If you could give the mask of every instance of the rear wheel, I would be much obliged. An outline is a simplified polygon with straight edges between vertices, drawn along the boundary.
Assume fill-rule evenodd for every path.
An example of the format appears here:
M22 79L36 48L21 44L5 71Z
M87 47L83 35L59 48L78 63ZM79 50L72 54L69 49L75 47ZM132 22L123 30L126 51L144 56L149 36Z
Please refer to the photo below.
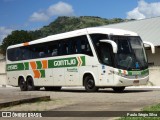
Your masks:
M113 88L114 92L119 93L123 92L125 88L126 87L113 87L112 90Z
M23 77L22 76L19 80L19 86L21 91L27 91L27 86L25 81Z
M32 77L28 77L27 80L27 89L28 91L32 91L35 90L34 82L33 81Z
M89 75L84 78L84 82L85 90L88 92L94 92L98 91L98 89L95 85L95 83L94 78L90 75Z
M61 90L61 86L57 86L59 87L45 87L45 90L48 91L57 91Z

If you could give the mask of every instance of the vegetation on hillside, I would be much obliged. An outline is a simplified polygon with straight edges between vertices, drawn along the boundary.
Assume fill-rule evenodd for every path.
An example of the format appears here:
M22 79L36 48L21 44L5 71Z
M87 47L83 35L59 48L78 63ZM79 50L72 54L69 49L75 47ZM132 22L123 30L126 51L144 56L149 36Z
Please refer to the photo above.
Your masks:
M100 26L105 25L117 23L126 21L126 20L119 18L110 19L106 19L98 17L87 16L75 17L70 17L62 16L64 17L59 17L54 21L49 24L50 25L45 26L38 30L33 31L29 31L19 30L14 31L3 40L1 48L2 53L5 54L6 50L8 46L16 44L30 41L41 38L51 35L61 33L70 31L83 28L90 27Z

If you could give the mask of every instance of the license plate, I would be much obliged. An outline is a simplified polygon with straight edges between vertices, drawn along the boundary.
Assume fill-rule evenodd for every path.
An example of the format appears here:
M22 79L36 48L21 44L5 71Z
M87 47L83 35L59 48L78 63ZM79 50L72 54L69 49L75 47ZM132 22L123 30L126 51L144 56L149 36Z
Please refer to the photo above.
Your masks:
M134 80L133 83L135 86L139 85L139 80Z

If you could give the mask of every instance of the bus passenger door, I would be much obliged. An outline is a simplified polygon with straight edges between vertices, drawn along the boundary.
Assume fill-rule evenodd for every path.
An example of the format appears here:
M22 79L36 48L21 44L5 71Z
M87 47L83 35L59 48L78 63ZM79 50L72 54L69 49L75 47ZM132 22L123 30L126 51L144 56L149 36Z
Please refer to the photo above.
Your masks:
M99 53L99 57L102 64L101 65L99 68L100 82L99 81L100 85L112 85L114 81L113 68L113 63L114 65L113 61L114 63L113 57L112 46L110 44L106 43L100 43Z

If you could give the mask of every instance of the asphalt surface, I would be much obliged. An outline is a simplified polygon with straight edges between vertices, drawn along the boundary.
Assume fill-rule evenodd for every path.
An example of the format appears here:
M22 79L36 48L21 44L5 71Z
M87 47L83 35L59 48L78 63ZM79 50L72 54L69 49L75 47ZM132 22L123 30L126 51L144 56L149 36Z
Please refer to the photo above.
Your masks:
M50 100L50 96L42 95L23 95L23 93L20 94L15 92L12 92L12 89L5 88L1 87L3 88L0 88L0 109L7 107L12 107L12 106L26 103L30 103L40 101L46 101Z
M77 117L75 118L81 120L88 119L97 120L101 119L104 120L109 119L113 119L113 117L111 118L107 118L102 116L101 118L93 117L85 117L84 111L89 111L93 112L94 116L96 114L94 111L116 111L114 112L121 111L139 111L143 109L141 108L155 104L160 103L160 88L129 88L125 89L124 93L114 93L112 89L103 89L98 92L94 93L89 93L85 92L83 88L64 88L60 91L44 91L44 88L39 91L30 91L22 92L17 88L0 88L0 95L1 96L2 92L5 98L5 95L12 94L12 98L11 96L10 99L14 98L14 94L16 95L20 95L24 96L28 95L29 96L35 96L33 95L40 96L38 95L45 96L49 96L53 100L52 103L49 103L45 104L45 108L47 105L48 107L44 109L43 103L39 103L38 106L40 107L38 111L81 111L80 115L82 115L82 117ZM26 111L30 110L31 107L36 109L31 109L31 110L35 111L37 110L37 106L33 104L34 105L30 105L27 107L22 106L24 105L18 106L13 106L7 109L7 111L18 111ZM69 118L69 116L65 117L61 117L55 118L57 117L49 118L50 117L45 118L46 120L53 119L72 120L76 119L72 117L72 114ZM1 109L1 111L5 110L6 112L6 109ZM18 118L10 118L15 120ZM59 102L54 102L54 100L56 100ZM1 97L0 97L0 101L2 100ZM42 118L36 118L39 119L44 119Z

